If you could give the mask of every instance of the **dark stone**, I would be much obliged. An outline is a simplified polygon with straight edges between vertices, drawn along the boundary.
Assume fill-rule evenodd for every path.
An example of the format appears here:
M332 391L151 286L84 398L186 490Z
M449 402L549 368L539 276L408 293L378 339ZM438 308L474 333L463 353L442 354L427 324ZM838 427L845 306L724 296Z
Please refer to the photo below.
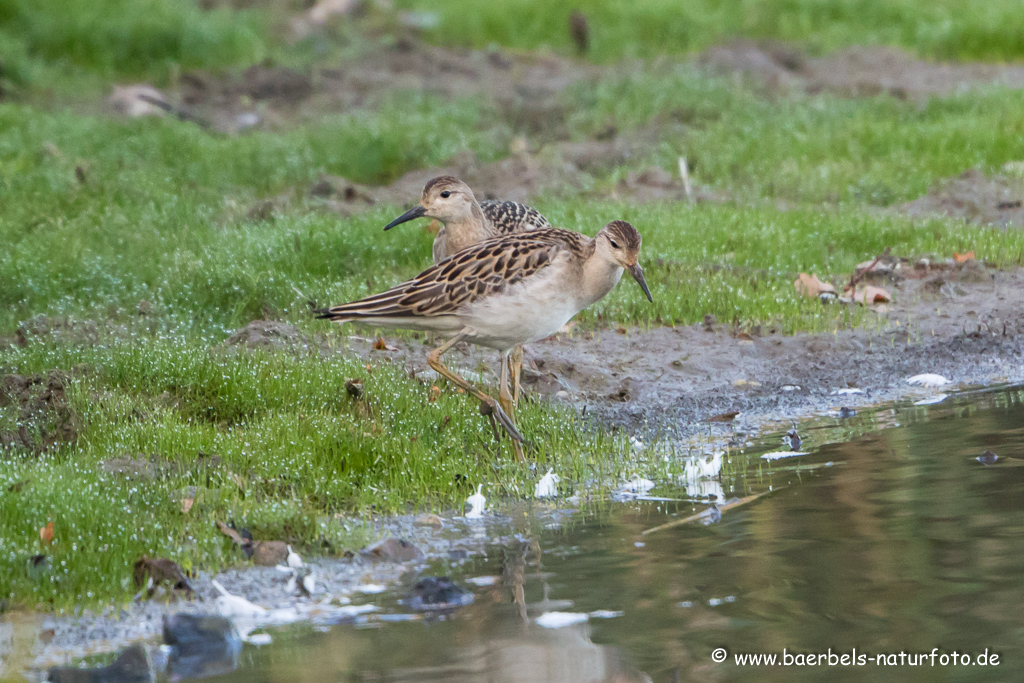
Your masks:
M475 596L470 592L458 586L447 577L425 577L416 583L412 590L402 602L411 609L418 611L450 611L472 603Z
M146 651L142 645L136 644L123 651L113 663L108 666L96 668L54 667L49 671L48 678L51 683L152 683L156 679Z
M237 668L238 658L242 648L241 638L229 619L217 615L178 613L164 618L163 629L164 643L173 647L168 659L168 673L171 680L186 678L200 678L227 673Z

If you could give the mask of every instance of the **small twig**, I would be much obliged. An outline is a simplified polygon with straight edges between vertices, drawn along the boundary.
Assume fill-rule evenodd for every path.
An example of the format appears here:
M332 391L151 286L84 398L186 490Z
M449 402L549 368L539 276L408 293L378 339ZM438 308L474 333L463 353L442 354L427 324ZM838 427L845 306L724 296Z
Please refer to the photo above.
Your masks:
M862 279L867 272L871 271L874 267L883 257L887 257L890 253L892 247L886 247L884 251L876 257L868 267L859 273L855 270L848 285L844 289L844 294L848 291L853 292L858 281Z
M695 521L707 516L707 510L680 520L677 520L643 531L641 535L645 535ZM774 489L774 491L767 491L728 502L717 506L718 512L723 512L751 502L780 489Z
M151 104L175 116L180 120L191 122L208 131L212 130L212 125L207 121L193 114L168 103L162 99L156 98L146 94L139 94L137 97L141 100Z
M686 157L681 156L678 160L679 172L683 183L684 191L687 200L693 202L693 191Z

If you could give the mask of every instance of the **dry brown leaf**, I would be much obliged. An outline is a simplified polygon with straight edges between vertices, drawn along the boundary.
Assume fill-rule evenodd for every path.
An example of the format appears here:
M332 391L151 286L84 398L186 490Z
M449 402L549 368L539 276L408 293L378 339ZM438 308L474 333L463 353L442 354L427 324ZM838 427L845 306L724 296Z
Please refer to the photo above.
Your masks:
M248 540L243 538L237 531L223 522L217 521L216 524L219 530L239 546L246 546L250 544Z
M183 514L189 512L192 507L194 503L194 498L181 498L181 509Z
M891 295L884 289L876 286L868 285L854 292L852 298L855 302L870 306L876 304L883 304L891 302Z
M820 281L816 275L809 275L806 273L800 273L798 277L794 282L794 286L797 292L805 295L809 297L817 297L824 293L835 293L835 287L829 283Z
M387 343L383 337L379 337L374 343L372 349L379 351L396 351L399 349L394 346Z
M434 402L440 397L441 393L440 387L436 385L432 385L428 391L428 402Z
M731 422L739 415L739 411L732 411L716 415L708 419L707 421L712 422Z
M177 563L167 558L150 558L144 555L134 564L133 573L133 578L136 586L140 588L146 588L148 583L147 597L152 597L156 590L156 586L164 582L169 582L174 590L182 590L191 595L193 590L189 583L185 574Z
M970 260L975 259L975 253L973 250L965 253L954 252L954 262L958 264L962 264Z
M49 521L44 527L40 528L40 537L42 542L48 545L53 543L55 532L55 526L53 521Z

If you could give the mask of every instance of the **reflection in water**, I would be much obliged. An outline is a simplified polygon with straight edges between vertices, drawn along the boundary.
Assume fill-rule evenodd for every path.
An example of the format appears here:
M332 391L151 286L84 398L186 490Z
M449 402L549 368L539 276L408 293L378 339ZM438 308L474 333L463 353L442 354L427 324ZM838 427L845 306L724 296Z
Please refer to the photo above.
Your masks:
M594 644L590 638L590 629L586 623L555 630L537 628L511 636L483 638L476 642L451 648L446 654L449 662L429 666L388 668L384 670L373 668L362 671L354 679L362 681L448 681L454 683L485 681L496 683L530 681L540 683L557 683L638 682L651 680L646 675L629 669L621 662L617 649Z
M218 680L242 683L368 681L779 681L836 679L861 681L1014 680L1024 659L1020 622L1024 601L1024 471L1012 459L1024 459L1023 392L1006 391L965 401L948 400L935 406L908 406L800 427L809 456L772 463L760 460L761 450L708 457L693 465L718 472L717 491L667 491L675 498L714 492L720 501L773 491L750 504L722 511L719 524L685 524L641 537L642 531L698 512L704 505L636 501L611 505L588 517L555 527L520 521L511 530L520 540L496 547L462 567L433 567L461 583L469 576L500 575L499 583L473 587L477 599L444 621L393 623L370 628L297 629L280 634L271 647L244 651L240 670ZM732 653L857 652L878 653L947 651L1000 653L1004 666L943 670L901 667L746 667L712 663L711 652L720 646ZM624 616L553 630L539 628L533 621L541 610L569 605L573 611L621 610ZM990 466L976 460L986 449L1001 456ZM780 435L769 435L768 450L777 450Z

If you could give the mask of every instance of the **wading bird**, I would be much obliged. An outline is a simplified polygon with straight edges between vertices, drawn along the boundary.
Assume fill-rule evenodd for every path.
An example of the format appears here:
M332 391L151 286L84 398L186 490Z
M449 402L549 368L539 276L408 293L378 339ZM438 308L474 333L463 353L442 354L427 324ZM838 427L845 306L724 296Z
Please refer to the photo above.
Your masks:
M467 248L413 278L382 293L367 298L317 311L318 317L340 323L354 322L440 333L449 339L428 354L428 365L438 373L482 402L513 440L517 459L525 460L521 446L523 439L514 422L514 404L508 384L508 356L514 347L551 336L579 312L604 297L618 282L624 269L629 271L649 300L653 301L638 260L642 237L628 222L614 221L602 228L593 239L569 230L550 228L487 240ZM443 355L461 340L500 351L502 361L498 402L446 367L442 361Z
M535 209L517 202L492 200L478 202L468 184L452 176L440 176L429 180L422 191L421 202L384 227L385 231L419 217L428 217L440 221L442 225L435 238L432 251L434 262L439 263L465 248L491 238L551 227L546 218ZM509 355L513 402L518 403L523 350L521 346L516 346Z

